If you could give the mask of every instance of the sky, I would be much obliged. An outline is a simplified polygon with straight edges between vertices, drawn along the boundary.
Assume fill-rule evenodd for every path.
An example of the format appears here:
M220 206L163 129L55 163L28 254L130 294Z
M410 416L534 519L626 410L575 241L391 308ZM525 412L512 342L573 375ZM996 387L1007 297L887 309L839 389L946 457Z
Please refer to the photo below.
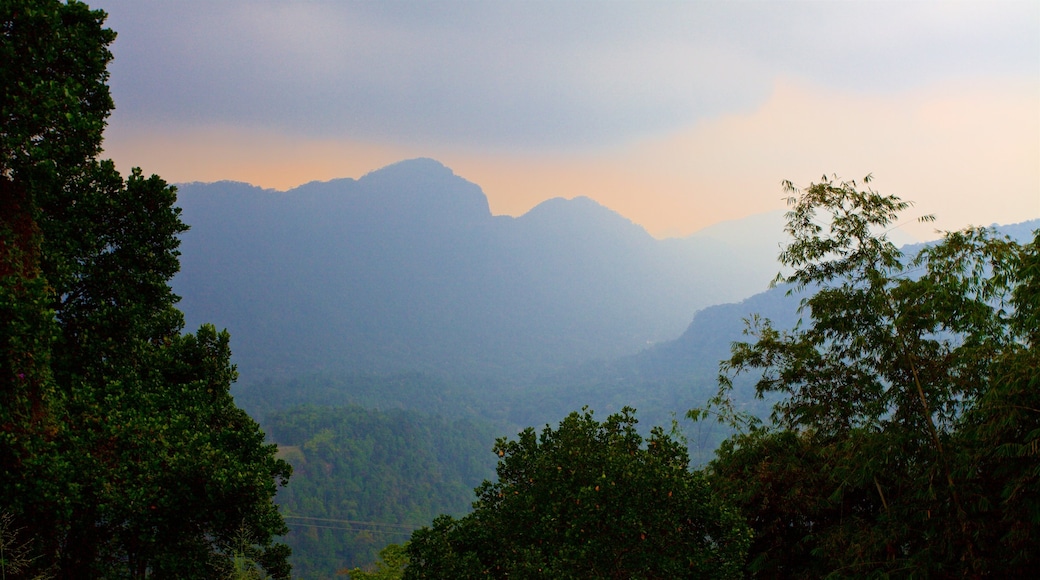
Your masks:
M520 215L547 198L588 196L641 225L656 237L685 236L714 223L785 208L782 179L804 187L826 175L858 180L871 173L875 190L916 202L901 229L917 239L931 239L935 231L1040 218L1040 2L805 2L447 1L97 0L88 3L109 13L108 25L117 32L110 82L116 107L106 132L105 152L124 172L137 165L172 182L236 180L282 191L310 181L362 175L405 158L431 157L483 188L494 214ZM918 225L913 217L934 213L937 222Z

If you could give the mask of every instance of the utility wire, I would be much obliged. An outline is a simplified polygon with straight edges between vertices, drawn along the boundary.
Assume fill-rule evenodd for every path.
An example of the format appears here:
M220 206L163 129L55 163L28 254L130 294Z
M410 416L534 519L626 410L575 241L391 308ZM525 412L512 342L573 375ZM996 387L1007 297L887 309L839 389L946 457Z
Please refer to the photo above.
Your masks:
M351 524L370 525L389 527L405 528L411 530L417 529L423 525L407 524L396 524L380 522L365 521L329 518L322 518L306 516L283 515L283 519L294 519L316 521L340 523Z
M297 524L296 530L290 529L290 532L295 531L301 531L301 528L308 528L325 529L352 532L365 532L379 535L390 536L400 536L409 534L404 530L391 530L369 529L358 528L340 527L309 524Z
M302 525L314 527L318 525L307 523L311 521L318 522L325 522L345 524L352 526L368 526L386 528L396 528L402 531L413 531L423 526L420 525L408 524L395 524L379 522L313 517L305 516L283 515L283 519L288 520L300 520L302 521L292 522L296 525ZM342 528L345 529L354 529L352 528Z

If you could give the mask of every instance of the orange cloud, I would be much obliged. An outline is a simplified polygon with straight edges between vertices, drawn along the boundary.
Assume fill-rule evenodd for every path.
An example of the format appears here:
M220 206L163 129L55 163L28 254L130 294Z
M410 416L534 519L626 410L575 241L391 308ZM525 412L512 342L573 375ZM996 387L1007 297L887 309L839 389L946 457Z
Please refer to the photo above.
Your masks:
M878 190L915 201L919 212L938 214L937 225L907 225L908 233L927 239L933 228L954 229L971 224L1008 223L1040 217L1040 85L1031 81L946 84L895 95L864 95L825 90L791 80L778 82L771 97L756 110L705 120L696 125L614 149L584 152L481 151L462 148L423 149L407 146L340 140L321 140L234 127L146 128L121 124L116 118L107 135L106 150L123 171L136 164L173 182L231 179L283 190L308 181L359 176L395 161L416 156L434 157L484 189L494 214L519 215L548 197L586 195L632 219L656 235L685 235L710 224L783 207L779 182L786 178L804 186L825 172L856 179L873 172Z

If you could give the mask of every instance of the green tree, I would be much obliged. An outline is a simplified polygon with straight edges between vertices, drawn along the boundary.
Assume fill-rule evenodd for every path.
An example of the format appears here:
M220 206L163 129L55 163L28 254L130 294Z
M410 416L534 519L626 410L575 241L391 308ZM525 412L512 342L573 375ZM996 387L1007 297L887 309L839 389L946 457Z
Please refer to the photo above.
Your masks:
M66 506L64 487L57 483L63 469L56 440L60 425L62 395L50 373L51 346L57 332L53 314L52 293L42 265L41 199L58 198L68 176L80 172L99 151L104 118L111 107L106 81L106 66L111 57L107 49L115 34L100 27L100 16L82 5L3 0L0 7L0 177L0 399L0 495L19 528L27 531L26 525L53 526L57 516Z
M1036 231L1031 243L1022 248L1016 275L1018 283L1013 292L1009 324L1018 340L1008 345L993 361L994 372L989 386L966 411L955 443L965 449L965 459L958 464L960 471L957 475L965 480L969 490L970 515L977 524L974 528L991 569L1025 576L1035 570L1040 560L1040 421L1040 231Z
M103 127L112 105L106 81L113 32L103 27L105 14L78 2L0 0L0 87L0 210L0 470L0 507L28 539L33 565L26 575L49 569L64 577L212 577L230 569L245 534L251 556L276 577L288 577L287 549L272 540L286 528L272 502L276 483L289 477L289 465L276 459L255 422L234 406L228 390L235 376L226 334L204 325L196 334L181 334L183 319L168 283L178 268L177 235L186 230L175 204L175 190L157 177L145 178L137 168L125 181L108 161L98 161Z
M785 395L774 407L772 428L730 415L753 428L724 444L712 466L713 481L740 505L757 532L750 559L752 571L790 576L893 574L954 575L1010 571L987 536L1002 500L984 489L996 480L979 470L997 442L983 443L971 423L994 425L979 415L983 410L1017 405L1035 422L1035 408L1008 400L1008 357L1034 356L1016 367L1023 377L1036 371L1035 344L1023 324L1012 324L1012 310L1025 317L1020 246L981 228L955 232L908 260L884 235L909 205L906 201L825 178L802 192L793 188L787 230L793 239L779 258L794 273L776 278L796 291L809 291L801 306L810 323L782 332L766 320L750 320L749 331L755 342L734 344L732 357L723 364L720 393L712 403L725 411L733 375L759 368L758 395L773 392ZM1032 529L1038 522L1035 512L1014 519Z
M570 414L555 430L547 426L540 435L530 428L522 432L516 441L499 440L494 448L500 457L497 483L485 481L478 489L473 513L458 520L445 515L434 521L432 527L416 531L410 540L405 578L468 578L480 576L538 578L721 578L739 576L750 537L743 520L717 500L700 474L689 471L686 446L655 427L646 443L636 431L633 410L627 408L599 424L590 412Z
M379 553L380 560L376 562L372 570L366 571L358 567L340 572L347 574L351 580L401 580L408 563L407 542L403 545L390 544L383 548Z

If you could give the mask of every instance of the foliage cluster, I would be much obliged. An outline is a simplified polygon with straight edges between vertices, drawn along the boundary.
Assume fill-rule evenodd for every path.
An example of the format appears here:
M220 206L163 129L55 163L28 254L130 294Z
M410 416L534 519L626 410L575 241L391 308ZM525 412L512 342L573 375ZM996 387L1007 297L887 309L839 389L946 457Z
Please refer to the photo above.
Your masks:
M412 535L407 551L409 559L404 578L469 578L481 576L537 578L722 578L738 576L751 535L740 516L717 500L702 475L689 470L685 445L656 427L645 442L635 429L634 411L627 408L599 423L589 411L569 415L555 430L547 426L540 434L528 428L514 441L500 439L494 448L501 458L497 468L498 482L485 481L478 489L474 512L458 520L444 515Z
M345 571L352 580L400 580L403 576L409 561L407 553L408 545L406 542L404 545L390 544L379 551L379 559L370 570L364 570L358 567Z
M287 548L272 541L285 527L272 501L277 481L286 482L290 466L277 459L255 422L235 406L228 390L234 377L227 334L205 324L194 334L182 334L183 320L168 282L178 269L177 236L187 229L179 217L174 189L156 176L146 177L137 168L125 180L109 161L97 160L105 121L113 105L107 88L109 49L115 33L103 27L105 15L79 2L4 0L0 2L0 119L0 397L0 509L11 516L10 526L23 534L27 565L17 574L3 567L7 578L54 574L69 578L118 577L213 577L231 569L234 552L244 552L278 578L288 576Z
M801 307L810 324L783 332L764 319L752 319L747 330L755 341L736 343L720 377L721 389L713 404L730 422L751 427L723 444L709 470L713 485L739 505L755 532L748 571L764 577L889 576L1025 576L1037 564L1040 512L1037 443L1040 438L1040 401L1037 333L1040 232L1024 247L979 227L951 233L908 260L883 234L910 204L853 183L824 179L792 196L787 228L793 239L779 259L794 272L777 278L797 291L810 290ZM760 369L757 392L782 394L768 426L734 411L729 395L734 375Z

